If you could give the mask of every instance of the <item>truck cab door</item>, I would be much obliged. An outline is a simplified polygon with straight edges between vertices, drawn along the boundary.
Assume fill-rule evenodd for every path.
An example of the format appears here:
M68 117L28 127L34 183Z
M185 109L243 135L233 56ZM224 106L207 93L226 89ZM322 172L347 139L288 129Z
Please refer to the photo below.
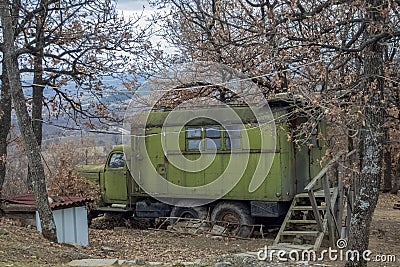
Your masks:
M105 169L104 177L105 189L105 203L115 203L126 204L127 198L127 167L126 167L124 154L121 152L114 152L109 155Z

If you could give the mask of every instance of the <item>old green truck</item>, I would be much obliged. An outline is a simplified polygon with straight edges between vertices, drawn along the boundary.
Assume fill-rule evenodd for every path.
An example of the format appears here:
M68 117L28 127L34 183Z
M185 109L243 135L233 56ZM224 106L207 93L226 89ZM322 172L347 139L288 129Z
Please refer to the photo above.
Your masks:
M274 142L264 141L262 146L260 138L263 132L268 130L259 125L249 107L243 106L231 107L241 119L241 124L221 123L203 116L188 122L183 126L164 125L170 111L166 110L151 112L147 119L144 136L132 135L129 145L116 145L109 154L104 165L81 165L78 170L82 176L98 184L101 195L98 212L115 212L140 218L179 217L207 218L213 221L224 221L244 225L249 225L277 220L285 215L295 195L303 191L305 186L321 169L321 163L325 153L325 124L320 122L314 128L307 142L302 145L292 143L289 136L308 119L303 116L293 116L293 105L284 101L276 101L270 103L275 125L275 134L269 136ZM209 143L213 149L213 160L206 167L199 170L184 170L175 166L173 157L182 156L189 161L194 162L203 154L207 154ZM205 193L197 194L196 188L209 184L223 175L229 179L229 175L235 176L240 172L240 179L222 196L212 188ZM256 169L264 178L256 188L248 190ZM168 142L174 141L167 138L177 138L178 150L170 150L162 145L162 137ZM244 162L232 167L229 174L225 171L233 154L236 158L236 162ZM173 189L172 184L191 189L182 193ZM270 166L264 167L262 160L272 159ZM217 112L211 107L206 107L210 114ZM160 182L159 176L171 184ZM138 145L139 140L143 140L143 146ZM248 231L239 235L248 236ZM170 137L168 133L179 133ZM147 157L148 161L142 160Z

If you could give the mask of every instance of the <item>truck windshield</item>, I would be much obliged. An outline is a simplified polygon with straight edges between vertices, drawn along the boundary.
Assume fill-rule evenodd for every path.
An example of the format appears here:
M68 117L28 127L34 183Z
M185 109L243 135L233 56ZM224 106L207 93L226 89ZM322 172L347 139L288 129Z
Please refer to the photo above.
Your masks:
M115 153L111 155L108 166L111 168L120 168L124 167L124 157L123 153Z

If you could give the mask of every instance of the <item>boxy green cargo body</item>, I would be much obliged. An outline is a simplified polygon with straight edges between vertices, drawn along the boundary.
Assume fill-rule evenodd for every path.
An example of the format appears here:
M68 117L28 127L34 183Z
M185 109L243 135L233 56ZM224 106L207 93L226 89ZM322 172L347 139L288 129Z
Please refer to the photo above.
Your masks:
M210 191L208 196L197 196L195 189L191 195L179 195L175 192L169 192L168 186L161 187L156 183L152 184L153 170L171 183L185 187L196 187L211 183L224 173L233 153L243 164L231 167L231 175L236 176L244 168L244 172L239 181L223 198L233 200L254 200L275 202L284 201L291 201L296 193L302 192L308 181L320 171L319 163L324 153L321 142L317 142L320 146L295 148L294 144L288 140L288 134L296 123L300 123L301 119L289 122L288 113L291 107L271 107L275 120L276 137L269 133L269 139L275 138L275 148L272 142L266 142L261 148L260 131L269 131L271 124L259 126L253 113L248 107L233 107L234 111L239 115L243 123L239 125L232 124L224 127L212 120L204 118L200 118L190 121L183 127L179 125L172 125L162 128L164 122L169 113L168 111L150 113L147 121L146 138L145 142L147 154L151 161L152 165L146 167L140 166L142 183L147 185L148 191L157 193L157 197L192 198L208 198L213 199L219 192ZM175 157L183 156L192 161L197 160L201 154L207 154L210 140L216 145L216 151L215 158L208 167L199 171L185 171L171 163ZM265 166L265 179L261 186L254 192L249 192L249 185L257 166L262 169L266 163L260 161L261 154L269 154L261 158L268 160L274 157L270 170ZM168 133L178 133L180 151L166 150L162 143L162 137L165 144L171 143L176 136ZM133 150L140 150L135 157L145 157L143 148L132 146ZM208 108L210 115L220 109ZM134 137L131 143L136 144L139 137ZM132 192L136 197L142 193ZM319 127L319 131L323 131L323 127ZM186 109L180 112L188 112Z
M285 215L289 203L297 193L302 192L307 184L321 169L320 163L325 153L323 138L326 134L324 124L320 123L311 136L310 145L296 146L289 139L293 129L301 125L305 118L294 118L288 115L292 112L292 107L285 102L271 105L275 123L276 135L269 133L269 139L261 145L261 131L271 132L271 124L259 125L252 111L247 107L232 107L242 120L242 124L231 124L224 122L223 126L213 120L201 117L190 121L184 125L163 125L170 111L155 111L149 114L146 125L145 137L133 134L130 147L115 146L102 170L89 169L80 171L82 175L94 180L96 170L104 206L121 205L133 211L136 217L148 217L169 216L174 207L162 203L161 199L207 199L214 200L206 207L212 209L221 202L239 203L240 209L247 206L252 217L279 217ZM188 160L194 162L202 155L213 154L209 150L209 146L215 149L215 157L206 168L201 168L197 171L185 170L173 164L175 157L183 156ZM220 192L211 188L206 194L196 194L196 188L213 182L221 176L237 178L238 173L242 175L236 185L228 181L225 185L233 188L220 198ZM255 169L266 177L254 192L248 191ZM156 174L172 184L191 189L184 194L155 178ZM179 149L170 150L165 145L174 141L178 137ZM135 159L124 163L124 153L128 152ZM229 166L229 171L225 172L233 154L236 158L235 166ZM208 107L209 114L216 112L212 107ZM181 112L197 112L195 109L178 111ZM264 160L273 159L270 167ZM145 142L140 142L140 138L145 138ZM149 162L144 161L147 157ZM131 167L129 171L127 165Z

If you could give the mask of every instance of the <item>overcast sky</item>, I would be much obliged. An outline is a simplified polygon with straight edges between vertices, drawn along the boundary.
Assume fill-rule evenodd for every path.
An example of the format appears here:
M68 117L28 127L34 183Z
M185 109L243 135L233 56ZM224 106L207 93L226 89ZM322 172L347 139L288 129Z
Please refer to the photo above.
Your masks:
M155 9L150 6L148 1L144 0L117 0L117 9L122 12L126 16L128 16L132 14L140 14L143 12L144 17L145 16L149 16L153 13L154 13Z
M118 9L125 10L140 10L144 7L142 6L149 7L149 5L148 1L144 0L117 0L117 5Z
M139 21L139 25L144 28L147 24L146 19L151 18L154 13L156 12L156 8L151 7L148 0L117 0L117 7L118 11L122 13L125 18L131 16L136 17L141 15L142 19ZM165 53L172 54L177 52L176 48L168 44L163 37L158 36L154 36L150 38L153 45L159 44ZM156 27L160 25L157 23Z

